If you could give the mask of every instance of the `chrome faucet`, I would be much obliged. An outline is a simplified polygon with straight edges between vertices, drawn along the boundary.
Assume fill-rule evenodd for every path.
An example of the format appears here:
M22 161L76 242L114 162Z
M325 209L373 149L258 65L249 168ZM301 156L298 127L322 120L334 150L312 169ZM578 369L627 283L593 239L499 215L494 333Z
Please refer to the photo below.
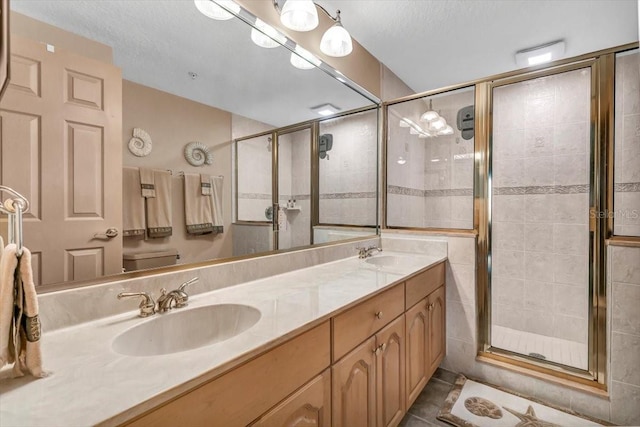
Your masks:
M134 297L139 296L143 298L139 306L140 310L139 317L147 317L155 314L156 312L155 308L156 306L155 302L152 297L148 293L144 292L122 292L117 295L117 298L120 299L130 297Z
M196 277L181 284L178 288L167 293L166 289L164 287L161 291L161 295L158 299L158 312L165 312L174 308L180 308L186 306L189 296L185 291L185 287L200 280Z
M375 249L379 252L383 251L381 250L383 249L374 245L373 246L367 247L359 247L355 248L359 251L358 254L360 259L364 259L372 256L372 253Z

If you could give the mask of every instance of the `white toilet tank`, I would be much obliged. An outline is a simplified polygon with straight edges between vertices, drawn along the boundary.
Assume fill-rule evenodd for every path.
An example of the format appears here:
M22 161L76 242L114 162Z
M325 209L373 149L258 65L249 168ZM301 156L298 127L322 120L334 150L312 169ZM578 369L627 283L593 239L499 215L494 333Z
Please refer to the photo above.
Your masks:
M148 252L128 253L123 254L123 265L125 272L144 269L156 268L166 266L174 265L177 263L178 253L176 249L171 248L163 251Z

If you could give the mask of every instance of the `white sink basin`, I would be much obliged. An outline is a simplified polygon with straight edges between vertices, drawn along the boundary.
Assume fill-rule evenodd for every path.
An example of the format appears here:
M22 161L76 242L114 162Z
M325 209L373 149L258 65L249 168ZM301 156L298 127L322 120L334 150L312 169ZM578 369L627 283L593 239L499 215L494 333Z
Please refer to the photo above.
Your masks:
M152 319L131 328L123 332L114 339L112 346L113 350L120 354L132 356L154 356L190 350L229 339L245 331L257 323L261 316L260 310L249 306L236 304L220 304L155 315Z
M375 256L370 258L367 258L365 262L382 268L386 267L387 268L408 268L416 266L416 261L410 258L400 256L390 255L383 255L379 256Z

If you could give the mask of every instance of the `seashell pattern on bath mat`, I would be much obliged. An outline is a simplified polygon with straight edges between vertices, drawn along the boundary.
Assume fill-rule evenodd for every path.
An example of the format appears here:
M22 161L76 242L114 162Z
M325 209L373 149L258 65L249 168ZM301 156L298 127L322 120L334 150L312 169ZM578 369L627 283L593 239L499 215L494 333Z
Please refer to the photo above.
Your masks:
M199 142L191 142L185 146L184 153L185 158L190 165L195 166L202 166L206 164L210 166L213 162L213 155L209 152L209 148L203 144Z
M502 418L503 414L500 408L495 404L489 400L485 399L481 397L472 397L465 400L464 405L467 410L473 414L482 417L488 417L494 419L498 419Z
M152 150L152 141L150 135L144 130L140 128L134 128L133 132L133 136L130 140L128 144L128 148L130 152L136 156L140 157L144 157L150 154Z

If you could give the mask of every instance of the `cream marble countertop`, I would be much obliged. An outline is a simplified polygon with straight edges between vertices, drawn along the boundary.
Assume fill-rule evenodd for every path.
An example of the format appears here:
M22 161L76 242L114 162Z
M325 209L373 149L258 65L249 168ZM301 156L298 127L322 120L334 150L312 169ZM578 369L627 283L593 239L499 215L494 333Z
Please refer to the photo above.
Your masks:
M110 426L124 422L186 391L219 375L235 366L324 321L364 299L447 258L385 251L379 255L397 255L407 259L402 265L391 267L377 267L355 257L319 265L191 297L188 307L144 319L137 317L137 312L130 312L43 334L42 347L45 369L53 373L49 377L41 379L26 378L0 380L0 427L32 426L61 427L100 425ZM230 339L192 350L158 356L136 357L118 354L112 348L112 342L120 333L143 322L148 322L159 316L170 316L193 308L222 303L234 303L248 305L259 309L262 315L259 321L248 330Z

